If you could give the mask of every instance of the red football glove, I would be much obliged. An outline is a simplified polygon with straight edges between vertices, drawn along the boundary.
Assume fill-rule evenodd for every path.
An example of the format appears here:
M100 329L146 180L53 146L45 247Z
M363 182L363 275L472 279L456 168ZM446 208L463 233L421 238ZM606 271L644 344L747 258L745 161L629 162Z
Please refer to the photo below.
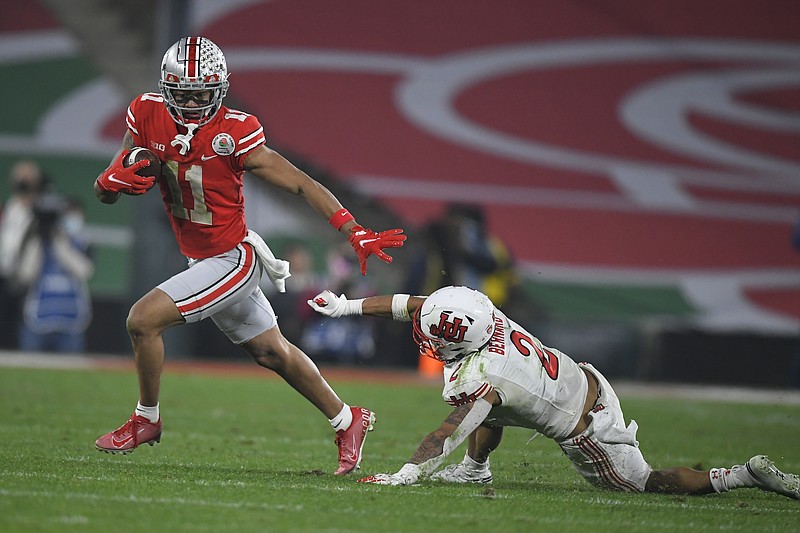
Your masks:
M370 229L366 229L359 225L357 225L351 228L351 233L348 239L351 245L354 249L359 259L362 275L366 275L367 265L367 258L373 254L386 263L391 263L394 259L383 251L384 248L396 248L402 246L408 236L402 234L403 230L399 228L384 231L377 233Z
M127 168L123 166L123 160L127 155L127 150L112 162L112 164L97 179L98 186L103 190L114 193L122 193L134 195L145 194L153 185L155 177L145 177L137 175L136 171L150 164L149 160L144 159L135 163Z

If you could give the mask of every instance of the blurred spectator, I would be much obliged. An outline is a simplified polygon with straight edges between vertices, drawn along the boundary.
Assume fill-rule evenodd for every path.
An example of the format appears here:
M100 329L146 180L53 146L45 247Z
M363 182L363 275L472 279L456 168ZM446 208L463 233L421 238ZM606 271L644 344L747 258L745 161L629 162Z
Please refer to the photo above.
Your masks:
M375 325L372 321L365 323L352 316L335 319L321 318L306 304L306 300L315 297L316 292L305 297L299 303L312 311L304 331L301 343L304 351L317 361L341 364L367 363L376 356ZM327 270L328 277L323 286L338 294L346 294L348 298L355 299L367 297L377 293L369 278L361 275L358 261L353 257L347 245L331 248L327 255Z
M17 271L23 241L34 221L33 205L36 199L45 188L46 179L39 165L33 160L20 160L11 167L8 178L9 182L9 197L4 205L0 219L0 310L3 326L0 330L0 348L15 348L18 343L17 337L21 313L21 296L24 289L15 285L14 276Z
M530 316L530 309L535 309L534 305L526 300L524 292L519 286L519 281L511 254L502 240L488 231L486 218L480 206L467 204L449 204L443 215L429 224L422 232L423 245L412 259L403 292L414 295L429 294L442 287L452 285L463 285L485 293L495 306L507 312L514 312L515 308L524 307L524 316ZM429 376L441 376L441 363L426 357L420 357L417 362L420 373ZM409 350L408 341L401 338L396 342Z
M280 255L282 259L289 261L291 276L286 282L286 293L277 292L271 282L265 282L261 288L269 293L269 300L280 321L281 332L292 343L299 346L307 322L312 319L316 319L316 315L306 303L307 298L312 297L325 287L322 277L315 268L313 252L305 242L295 241L286 245Z
M84 215L82 207L78 201L65 199L50 192L39 195L33 204L33 219L23 239L16 268L10 275L14 286L25 290L23 310L23 320L19 332L19 349L28 351L84 352L86 347L85 332L91 319L91 302L87 283L94 271L94 265L88 254L88 243L84 234Z
M482 286L479 290L488 295L497 308L503 308L511 302L515 296L522 293L514 289L520 284L511 254L505 244L500 238L490 234L487 238L490 251L495 261L495 269L484 275Z
M482 283L481 276L492 272L497 266L488 244L483 213L478 207L456 204L447 207L442 217L430 223L423 231L424 249L414 257L407 281L409 294L427 294L445 285L465 285L479 290Z
M478 205L452 204L447 207L443 216L429 224L424 231L424 246L412 261L405 289L409 294L428 294L444 286L453 285L464 285L486 293L497 307L501 307L509 301L517 281L510 252L502 241L489 233L483 211Z

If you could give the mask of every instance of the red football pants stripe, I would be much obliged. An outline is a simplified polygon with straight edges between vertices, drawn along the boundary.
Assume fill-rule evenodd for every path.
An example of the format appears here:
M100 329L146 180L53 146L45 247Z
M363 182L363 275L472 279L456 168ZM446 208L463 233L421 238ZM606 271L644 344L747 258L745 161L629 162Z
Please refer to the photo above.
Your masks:
M196 300L178 306L179 311L183 314L188 314L198 309L212 304L218 300L224 298L228 292L235 288L244 280L248 277L255 265L255 254L251 245L243 243L241 246L244 251L245 256L243 264L239 270L234 275L220 283L220 285L212 289L204 296Z

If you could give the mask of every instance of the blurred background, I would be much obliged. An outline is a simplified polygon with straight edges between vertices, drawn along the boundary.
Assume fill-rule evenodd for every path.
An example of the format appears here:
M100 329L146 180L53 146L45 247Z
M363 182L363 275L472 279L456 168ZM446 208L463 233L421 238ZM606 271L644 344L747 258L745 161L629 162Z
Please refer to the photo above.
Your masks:
M125 322L129 306L145 292L184 267L157 192L108 206L95 201L91 185L122 142L126 106L139 92L156 91L162 52L182 35L199 33L214 40L227 55L231 86L225 105L258 115L271 145L332 190L363 224L378 230L400 225L410 236L391 266L371 259L367 278L360 277L351 248L301 200L249 181L245 184L248 224L293 265L286 295L269 292L285 334L321 364L417 369L409 326L370 319L329 321L313 315L304 300L326 287L353 298L386 292L427 293L446 283L468 284L489 294L495 303L547 344L600 367L606 375L637 380L800 388L800 233L794 234L800 206L800 9L797 0L735 1L439 0L435 1L217 0L32 0L4 3L0 32L0 167L2 299L0 310L0 350L84 353L131 357ZM167 332L168 358L244 360L245 356L208 322Z

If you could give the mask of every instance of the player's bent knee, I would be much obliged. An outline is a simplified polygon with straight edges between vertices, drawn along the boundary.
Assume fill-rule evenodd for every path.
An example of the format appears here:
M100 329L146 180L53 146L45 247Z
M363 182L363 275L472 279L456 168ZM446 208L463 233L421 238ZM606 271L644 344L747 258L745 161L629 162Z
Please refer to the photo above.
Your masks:
M146 309L142 309L137 303L129 311L126 321L126 327L128 332L132 337L144 335L147 333L148 329L146 317L147 317Z
M129 314L126 322L126 326L128 333L131 338L138 338L151 336L160 334L164 328L157 327L152 321L147 318L146 314L138 313L134 313L133 310Z
M266 343L248 343L244 347L256 363L263 367L274 370L280 369L284 366L288 356L287 350L275 345Z
M279 370L285 367L292 356L292 346L287 339L280 334L276 327L241 345L256 363L263 367L273 370Z
M127 331L131 337L137 337L160 334L163 330L173 325L183 323L183 318L169 297L159 291L152 291L135 303L130 310L126 322Z
M264 349L260 350L254 350L249 352L254 361L261 366L273 370L279 370L285 366L287 359L287 355L278 351L270 349Z

